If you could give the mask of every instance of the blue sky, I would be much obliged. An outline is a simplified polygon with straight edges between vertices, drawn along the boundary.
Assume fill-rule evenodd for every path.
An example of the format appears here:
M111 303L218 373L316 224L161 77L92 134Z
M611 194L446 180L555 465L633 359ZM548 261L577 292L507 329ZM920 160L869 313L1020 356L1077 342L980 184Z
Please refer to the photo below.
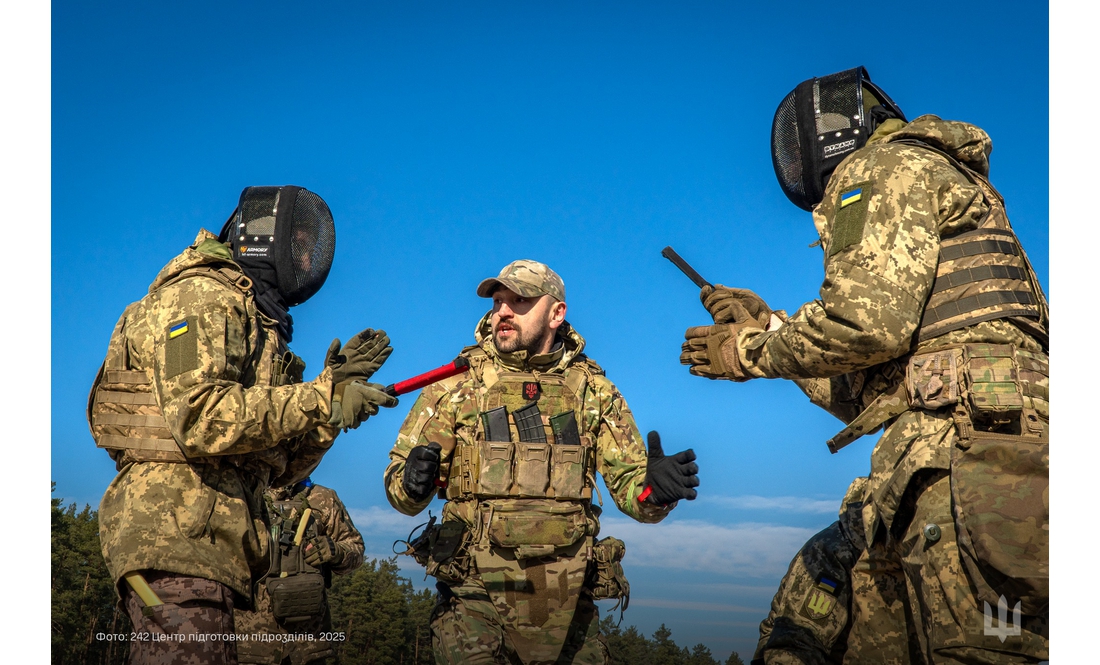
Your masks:
M831 456L823 442L843 426L784 381L714 382L690 376L677 361L684 328L709 322L694 286L659 253L670 244L710 281L755 289L771 306L792 311L818 293L823 269L810 216L787 202L774 178L769 152L770 121L780 100L803 79L863 64L910 118L927 113L978 124L994 139L991 177L1051 300L1049 247L1048 20L1044 3L942 2L875 14L821 2L745 7L732 3L312 3L112 3L107 7L63 0L52 4L51 259L50 477L65 500L95 505L115 473L112 461L92 443L84 417L87 393L118 315L202 228L218 231L244 186L294 184L313 189L329 203L337 224L337 258L324 290L295 310L294 348L316 375L329 342L369 326L387 330L396 349L376 380L390 383L448 362L466 344L489 302L474 295L475 284L515 258L547 262L565 279L570 320L627 399L642 430L659 429L667 452L693 446L701 468L700 499L684 503L660 526L637 526L606 503L603 534L624 538L633 596L624 620L649 634L663 621L681 645L702 642L723 658L732 648L748 658L777 582L802 541L832 521L849 480L868 471L873 436ZM313 478L339 491L376 557L421 521L396 514L385 501L381 479L398 427L416 397L339 439Z

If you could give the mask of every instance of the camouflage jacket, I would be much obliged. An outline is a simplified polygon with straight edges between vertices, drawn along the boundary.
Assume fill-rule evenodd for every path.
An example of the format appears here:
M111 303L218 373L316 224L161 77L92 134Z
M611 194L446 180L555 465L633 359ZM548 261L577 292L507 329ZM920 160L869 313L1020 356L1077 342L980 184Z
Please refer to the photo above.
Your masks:
M296 522L304 509L310 507L317 535L327 535L344 555L340 564L330 567L331 572L342 575L349 573L363 564L365 546L361 534L356 528L346 508L334 490L314 483L311 487L292 495L293 486L268 489L265 494L267 499L272 502L287 502L291 505L290 512L286 517L292 522Z
M597 367L585 389L583 413L577 414L582 433L590 436L595 443L595 464L619 509L636 520L647 523L658 523L675 505L660 507L636 501L644 487L647 465L646 449L627 403L614 385ZM485 389L473 371L426 387L413 406L400 431L384 476L387 497L394 508L405 514L414 515L426 508L432 497L417 503L408 497L402 486L405 458L414 446L437 442L447 451L459 446L476 446L479 394ZM559 330L558 343L549 354L527 358L525 352L505 354L498 351L493 343L488 314L478 323L475 334L478 347L487 354L498 373L536 370L543 373L562 373L568 366L584 362L596 366L581 353L586 341L567 323ZM450 500L445 507L444 516L474 525L476 501ZM441 480L450 477L450 457L443 461L440 472ZM583 500L591 519L595 519L589 500Z
M1046 302L1035 282L1043 314L1042 320L1007 317L984 321L916 343L933 287L944 239L996 223L1008 227L1002 204L991 216L990 196L953 163L952 159L982 178L988 175L992 141L979 127L925 115L908 124L892 119L879 128L868 144L843 160L829 180L822 202L814 208L813 219L825 256L825 277L818 298L803 305L774 331L742 330L737 339L739 359L746 372L755 377L792 379L816 403L848 424L872 401L902 380L898 361L913 353L961 343L1010 344L1031 352L1045 353ZM891 478L902 491L910 474L922 468L948 468L950 452L944 446L926 445L923 439L912 446L888 451L878 449L873 457L872 485L907 457L904 476ZM855 227L843 213L843 196L862 186L864 195Z
M104 558L116 582L127 572L151 569L207 578L223 583L250 599L251 580L267 571L270 541L262 492L269 484L287 485L307 477L334 440L338 430L328 426L332 390L331 373L327 368L313 381L301 383L302 362L291 354L276 332L275 322L262 314L228 250L204 229L192 245L168 264L155 279L147 296L125 309L112 339L111 350L124 349L126 369L147 376L154 398L148 408L160 415L186 462L137 461L129 451L111 451L120 470L101 500L99 515ZM235 286L212 277L218 271L239 277ZM97 404L104 374L101 370L89 402Z

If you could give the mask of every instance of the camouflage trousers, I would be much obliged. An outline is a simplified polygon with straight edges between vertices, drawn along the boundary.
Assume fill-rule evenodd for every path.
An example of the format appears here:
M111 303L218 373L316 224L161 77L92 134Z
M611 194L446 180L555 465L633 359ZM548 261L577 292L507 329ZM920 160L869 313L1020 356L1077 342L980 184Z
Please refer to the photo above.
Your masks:
M234 593L226 586L208 579L147 570L143 575L150 587L163 603L159 606L147 607L128 584L122 583L124 605L133 625L135 639L131 640L129 662L134 665L237 665L235 631L233 619Z
M977 597L975 587L960 559L955 521L952 509L951 478L947 471L939 471L916 477L907 493L911 498L905 512L913 511L902 532L897 523L890 543L872 545L872 556L880 555L897 563L896 570L888 571L904 581L909 607L909 615L922 659L929 663L1035 663L1048 658L1048 617L1022 616L1019 625L1002 626L996 608L987 608Z
M319 639L319 634L329 632L331 625L331 617L326 603L324 617L313 621L291 624L280 623L274 616L270 597L263 583L257 585L254 611L236 610L233 617L239 634L248 635L249 639L237 643L239 665L303 665L308 664L317 665L334 656L335 652L330 642ZM314 640L289 638L301 638L309 635L313 636Z
M610 658L605 641L599 630L599 612L585 583L588 560L585 554L590 539L586 538L557 556L518 560L511 551L493 547L475 552L477 571L459 585L437 584L440 591L431 619L433 648L438 665L487 664L534 665L572 664L579 665L609 665Z

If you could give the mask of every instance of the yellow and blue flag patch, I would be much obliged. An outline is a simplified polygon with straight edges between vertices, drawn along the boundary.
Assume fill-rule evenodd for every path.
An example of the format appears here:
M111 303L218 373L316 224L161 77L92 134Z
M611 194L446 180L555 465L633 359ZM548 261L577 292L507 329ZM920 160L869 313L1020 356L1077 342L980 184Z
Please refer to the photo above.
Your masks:
M841 194L840 201L840 208L843 208L862 199L862 187L857 187L857 188Z
M174 339L188 332L189 328L186 320L174 325L169 328L169 339Z

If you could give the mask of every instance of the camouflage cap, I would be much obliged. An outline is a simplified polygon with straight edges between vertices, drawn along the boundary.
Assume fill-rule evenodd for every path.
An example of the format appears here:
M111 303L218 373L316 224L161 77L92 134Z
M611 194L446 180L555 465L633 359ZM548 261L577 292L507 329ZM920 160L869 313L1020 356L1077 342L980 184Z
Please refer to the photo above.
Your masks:
M477 287L477 296L490 297L497 286L502 285L521 296L530 298L549 295L564 303L565 297L564 284L560 276L546 265L536 261L524 259L512 262L503 268L497 277L483 280Z

